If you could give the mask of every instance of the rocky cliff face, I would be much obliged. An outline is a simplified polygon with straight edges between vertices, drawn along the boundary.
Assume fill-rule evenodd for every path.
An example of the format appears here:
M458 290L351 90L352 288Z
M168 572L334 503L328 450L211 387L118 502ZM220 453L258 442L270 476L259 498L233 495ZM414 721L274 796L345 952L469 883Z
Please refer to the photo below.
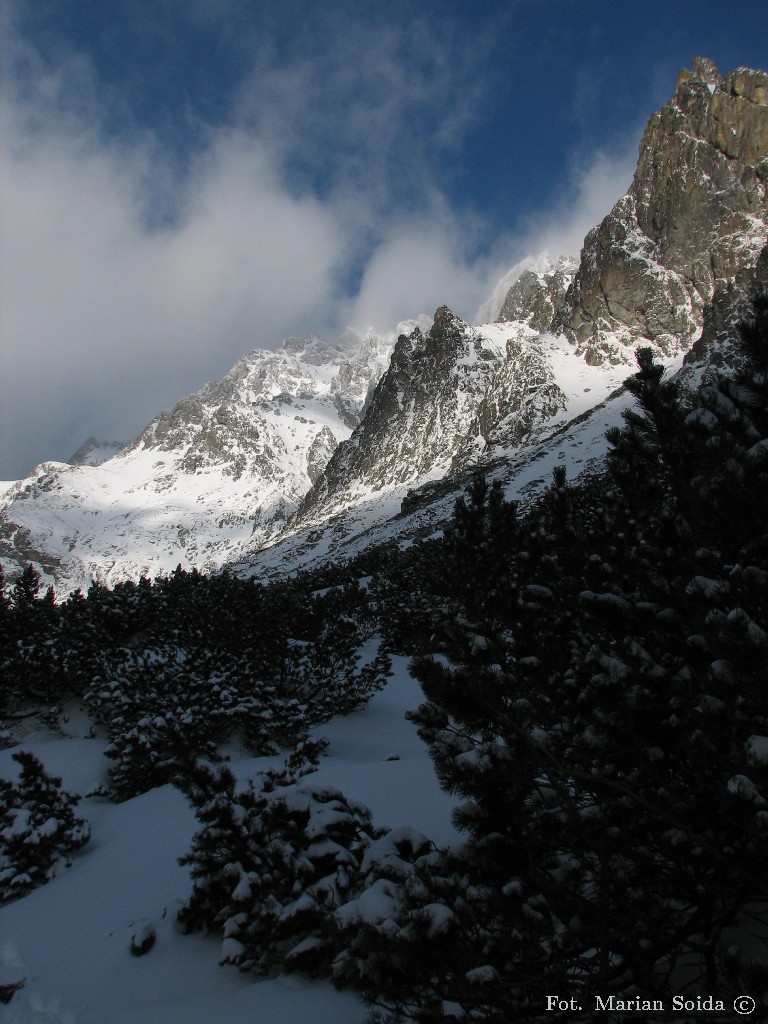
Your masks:
M364 501L390 493L404 495L407 490L510 454L539 441L559 425L605 399L629 372L629 367L589 366L566 339L540 334L524 320L471 327L444 306L436 312L433 328L425 335L417 330L398 339L389 368L378 384L363 420L350 439L338 445L324 472L303 501L297 516L286 529L292 535Z
M515 331L505 341L505 357L479 403L469 429L460 444L451 466L452 471L461 471L484 460L494 450L515 448L528 442L541 426L568 409L568 398L557 378L550 347L535 331L515 323Z
M533 269L525 270L511 287L504 301L498 317L498 322L521 322L541 333L548 331L556 314L562 307L578 265L576 260L562 256L554 265L550 265L540 272Z
M768 74L741 68L723 78L710 60L696 58L690 71L681 70L673 99L650 119L641 143L638 166L630 190L585 240L578 272L562 306L553 319L552 330L564 330L593 362L625 358L622 347L648 339L669 356L688 348L701 331L706 307L721 293L748 288L768 238Z
M631 189L586 239L579 262L562 259L555 264L538 263L522 272L505 297L496 326L471 329L444 308L438 311L432 331L400 338L362 424L331 458L326 471L303 502L296 525L318 520L369 494L408 483L417 485L540 439L545 428L581 413L588 402L599 403L634 367L634 349L649 343L670 360L689 350L705 324L714 331L734 310L735 299L747 294L764 261L768 266L768 74L741 69L723 79L711 61L701 58L679 76L673 100L650 119L641 144L640 157Z
M425 334L419 326L398 338L387 370L374 391L363 420L352 437L335 451L325 471L302 504L304 511L332 503L334 507L355 497L417 478L437 477L447 472L463 438L475 420L478 406L504 359L504 341L499 331L483 334L471 328L445 306L436 311L433 324Z

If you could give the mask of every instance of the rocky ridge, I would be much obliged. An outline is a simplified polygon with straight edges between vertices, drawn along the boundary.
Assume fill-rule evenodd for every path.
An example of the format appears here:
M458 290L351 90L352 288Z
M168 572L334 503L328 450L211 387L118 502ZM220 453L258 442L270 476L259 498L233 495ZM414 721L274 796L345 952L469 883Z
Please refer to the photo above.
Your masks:
M0 555L9 572L29 559L62 591L88 586L92 578L107 583L170 571L178 564L210 571L239 556L244 549L263 545L283 527L338 445L360 419L371 390L385 369L395 339L370 333L362 340L350 335L336 344L317 336L288 339L277 352L255 350L240 360L221 381L211 382L156 418L135 440L110 458L100 459L104 448L87 441L77 464L44 462L28 477L11 485L0 497Z
M621 398L607 401L634 367L634 348L649 343L670 366L679 366L692 345L700 362L720 356L707 350L707 340L737 319L756 284L768 282L768 74L742 68L723 78L711 62L699 57L679 77L673 99L648 121L632 186L601 223L587 235L579 261L525 260L500 303L498 286L486 307L500 308L497 322L471 327L443 306L431 321L401 325L396 336L332 343L314 336L286 341L279 353L255 352L241 360L222 381L211 383L158 418L126 450L99 467L46 464L0 497L0 555L11 562L30 557L68 588L86 584L91 575L108 582L171 569L179 562L210 570L237 558L277 566L284 552L330 551L335 534L360 535L398 514L403 498L423 507L435 487L447 493L461 486L462 473L479 464L503 476L510 493L519 491L510 473L525 476L525 467L550 465L554 446L578 468L588 464L577 452L579 445L597 459L605 446L590 427L571 451L563 437L597 407L595 423L614 422ZM534 470L529 488L546 480Z
M125 442L103 440L90 436L67 461L69 465L77 466L82 465L97 466L117 455L127 446Z
M399 338L389 369L380 382L365 421L335 453L324 474L305 499L289 533L340 511L345 505L385 488L408 482L414 486L535 443L563 421L584 411L584 393L599 403L634 369L634 350L649 344L671 365L679 362L707 325L721 327L726 315L734 320L768 262L768 74L741 69L723 78L709 59L696 58L691 69L680 72L673 100L649 120L640 148L640 158L630 190L586 238L579 262L563 259L524 268L505 296L496 325L470 328L444 308L437 312L431 334ZM465 371L474 350L472 373ZM596 377L588 368L607 371Z
M768 73L741 68L723 77L710 59L696 57L690 70L681 70L672 100L650 118L641 142L639 159L632 185L601 223L587 235L576 275L550 329L565 332L592 362L626 359L626 348L648 340L669 357L688 349L702 330L706 311L747 292L768 264Z
M535 297L532 306L520 320L471 327L444 306L437 310L430 332L399 336L389 367L375 390L363 420L350 439L337 447L323 474L304 499L296 519L286 528L292 533L372 494L405 485L418 486L479 464L502 451L511 451L532 443L542 433L616 389L626 372L612 367L588 367L571 346L533 329L542 294L557 274L557 286L564 291L569 279L560 267L525 274L524 292Z
M449 471L460 440L464 438L491 380L503 364L506 350L501 332L481 332L471 328L444 306L437 310L430 330L424 334L419 328L398 338L388 367L374 391L364 419L351 438L333 454L324 473L305 500L303 508L350 502L358 494L409 481L439 477Z

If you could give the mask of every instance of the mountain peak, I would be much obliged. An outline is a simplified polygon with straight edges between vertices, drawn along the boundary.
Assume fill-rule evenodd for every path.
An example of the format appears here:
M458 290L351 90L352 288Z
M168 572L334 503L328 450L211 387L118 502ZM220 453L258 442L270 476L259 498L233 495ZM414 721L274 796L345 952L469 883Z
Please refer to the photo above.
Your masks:
M740 305L756 284L768 283L768 74L742 67L723 77L711 59L698 56L678 77L673 98L648 120L631 188L586 238L579 262L528 257L500 281L489 303L499 321L472 328L447 306L399 325L395 335L346 335L334 342L316 333L286 340L277 351L252 350L223 378L182 399L105 467L49 465L0 495L0 556L16 565L31 557L66 586L86 585L91 575L106 582L172 569L178 562L210 570L289 533L327 537L325 523L339 513L348 526L357 517L392 515L411 486L443 486L443 478L474 466L526 460L610 395L631 371L635 346L651 344L672 362L703 338L695 354L741 314Z
M457 323L455 322L464 323L449 308L447 305L442 305L436 310L433 323L435 328L442 330L448 326Z
M67 463L74 466L98 466L111 459L126 447L127 442L103 440L90 436L70 458Z
M768 240L768 195L764 186L768 156L768 74L741 68L723 77L710 59L696 57L691 70L681 71L673 99L650 118L641 143L639 160L630 190L586 237L579 268L562 307L553 320L553 329L565 331L593 362L626 358L634 344L652 342L661 353L672 356L689 348L702 329L705 311L723 289L735 289L745 296L754 287L756 267Z
M475 417L476 409L505 357L506 340L499 331L489 333L477 332L445 305L437 308L432 325L425 334L417 325L410 334L401 334L392 353L390 364L376 387L362 421L350 439L337 447L322 477L303 502L297 526L318 518L378 491L446 475Z
M714 61L706 57L693 57L691 69L682 68L678 74L675 92L675 101L679 103L684 102L686 96L699 85L705 85L712 91L723 82L723 78Z
M577 267L577 261L568 257L561 257L555 262L547 259L541 259L522 271L507 293L497 318L497 322L517 321L526 323L535 330L542 332L548 331L556 312L562 305Z
M304 336L287 338L281 345L279 350L288 355L299 357L303 363L314 366L319 366L341 361L348 352L349 345L345 348L339 344L331 342L321 335L312 334Z

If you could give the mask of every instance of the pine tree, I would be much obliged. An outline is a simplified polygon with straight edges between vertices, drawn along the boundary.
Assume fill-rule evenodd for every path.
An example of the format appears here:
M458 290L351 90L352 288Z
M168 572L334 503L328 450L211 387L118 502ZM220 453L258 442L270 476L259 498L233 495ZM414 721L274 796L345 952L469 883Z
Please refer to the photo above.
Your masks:
M433 570L454 599L469 618L499 614L515 599L509 573L512 558L518 544L517 504L505 501L501 483L497 480L489 486L484 476L477 473L466 490L466 496L460 496L456 501L452 522L446 527L444 541L437 550L439 557Z
M53 877L62 857L66 862L69 855L87 843L90 833L85 821L75 816L74 810L79 798L61 789L61 779L47 775L42 764L30 752L20 751L12 756L21 767L19 781L15 784L0 778L0 902L6 902L20 897Z
M369 813L333 789L294 785L297 778L288 772L265 773L261 786L238 790L233 774L224 767L215 774L201 764L194 771L190 795L202 828L194 836L192 850L179 861L190 865L194 891L179 912L179 920L186 931L203 928L223 935L221 962L236 964L241 970L263 975L280 968L327 974L336 949L332 913L353 891L366 848L381 833L373 828Z
M765 896L759 858L768 826L766 778L768 739L760 683L766 665L763 536L756 509L747 517L747 494L736 494L731 564L712 548L701 485L725 508L739 474L704 475L711 436L702 447L690 425L709 400L706 392L692 408L646 353L639 353L639 372L630 385L641 408L627 412L625 430L612 433L611 487L569 490L563 473L518 531L518 552L504 563L517 596L494 623L455 617L438 658L417 658L412 667L428 699L415 716L444 787L464 798L454 817L468 835L453 900L447 899L445 883L426 883L420 901L460 905L460 893L477 893L475 922L455 916L442 941L443 970L438 963L401 980L402 999L386 988L384 1003L411 1020L438 1020L440 999L452 999L470 1020L540 1020L546 992L576 986L588 1006L594 993L671 990L681 962L705 991L749 977L756 998L767 980L757 969L744 970L723 946L724 929L746 905ZM753 366L750 373L726 385L741 415L728 417L727 430L742 430L750 409L752 459L762 450L756 398L765 378ZM420 903L411 890L411 904L395 922L399 938Z

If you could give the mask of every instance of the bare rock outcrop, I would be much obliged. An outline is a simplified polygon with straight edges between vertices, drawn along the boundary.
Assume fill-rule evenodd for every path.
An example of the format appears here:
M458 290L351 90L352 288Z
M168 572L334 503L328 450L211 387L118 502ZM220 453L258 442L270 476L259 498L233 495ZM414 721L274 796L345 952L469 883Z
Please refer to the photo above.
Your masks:
M690 70L680 71L673 99L649 119L641 144L638 165L630 190L585 240L578 271L563 304L553 319L552 329L566 331L584 351L589 362L621 358L616 341L650 340L668 355L688 348L702 330L705 309L716 295L736 286L747 289L768 236L768 73L742 68L722 77L711 60L696 57Z

